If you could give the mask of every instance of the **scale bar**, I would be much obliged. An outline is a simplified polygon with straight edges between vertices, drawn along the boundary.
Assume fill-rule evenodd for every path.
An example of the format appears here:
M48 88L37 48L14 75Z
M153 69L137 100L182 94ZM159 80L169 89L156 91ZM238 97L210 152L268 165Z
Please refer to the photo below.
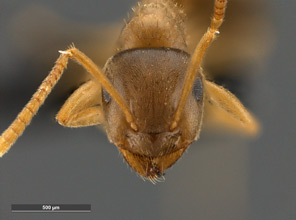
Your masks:
M81 210L73 211L75 210L71 211L31 211L23 210L19 210L17 211L12 211L10 212L17 213L46 213L44 212L51 213L55 212L58 213L56 212L61 213L77 213L92 212L90 211L85 211Z
M91 205L89 204L12 204L11 207L11 212L19 212L17 213L23 212L27 212L25 213L32 212L40 212L38 213L44 212L48 213L49 212L68 212L66 213L73 212L77 213L80 212L91 212Z

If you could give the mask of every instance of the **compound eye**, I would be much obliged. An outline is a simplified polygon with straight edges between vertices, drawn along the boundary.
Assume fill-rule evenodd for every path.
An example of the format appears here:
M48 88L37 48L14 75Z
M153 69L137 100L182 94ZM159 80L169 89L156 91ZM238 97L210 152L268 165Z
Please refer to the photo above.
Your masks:
M198 102L199 101L202 99L203 93L203 87L202 80L199 78L197 78L194 83L193 88L193 94Z
M111 99L111 97L109 93L104 89L102 90L103 96L103 97L106 103L109 103Z

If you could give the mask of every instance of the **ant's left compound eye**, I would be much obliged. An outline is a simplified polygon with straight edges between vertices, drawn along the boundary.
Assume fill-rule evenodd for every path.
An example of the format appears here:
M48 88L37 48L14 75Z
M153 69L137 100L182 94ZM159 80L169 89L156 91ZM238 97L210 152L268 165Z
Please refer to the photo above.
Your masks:
M103 97L106 103L109 103L111 99L111 97L109 93L104 89L102 90L103 96Z
M194 83L193 88L193 93L197 101L200 101L202 99L203 93L203 87L202 82L200 78L197 78Z

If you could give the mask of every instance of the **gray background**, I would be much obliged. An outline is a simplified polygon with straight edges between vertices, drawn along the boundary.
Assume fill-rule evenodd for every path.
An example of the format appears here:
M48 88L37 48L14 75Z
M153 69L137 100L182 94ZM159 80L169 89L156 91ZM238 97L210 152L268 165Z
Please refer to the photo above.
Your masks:
M236 135L212 135L203 132L199 141L194 144L177 164L166 173L166 182L153 185L149 182L144 182L124 163L115 146L109 143L105 134L96 128L69 129L59 126L54 120L54 116L71 91L77 86L74 81L81 78L74 76L69 73L77 67L71 62L68 71L26 131L6 156L0 160L0 219L10 220L21 219L223 219L267 219L288 220L296 219L296 128L295 112L296 108L295 89L295 19L296 4L294 0L268 0L271 10L271 20L274 25L276 38L272 52L269 56L265 69L258 74L248 78L248 88L252 88L245 99L248 105L260 120L264 130L259 139L247 140ZM110 22L122 20L134 2L130 0L117 0L101 1L97 0L79 1L6 1L0 0L0 131L4 130L12 121L31 96L50 69L57 56L57 50L64 48L72 42L88 54L87 48L91 48L97 36L99 41L108 40L93 30L99 22ZM92 205L92 212L79 214L59 213L23 214L10 212L10 205L17 203L34 204L38 203L45 204L52 203L56 204L83 203ZM60 18L69 26L67 28L58 23ZM104 43L100 42L96 48L100 48ZM90 44L85 47L83 42Z

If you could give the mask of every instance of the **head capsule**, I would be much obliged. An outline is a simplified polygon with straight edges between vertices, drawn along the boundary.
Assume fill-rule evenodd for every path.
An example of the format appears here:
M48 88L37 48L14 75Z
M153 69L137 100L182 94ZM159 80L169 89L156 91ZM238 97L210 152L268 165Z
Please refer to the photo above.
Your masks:
M135 119L138 129L137 131L132 130L130 126L127 122L123 113L117 104L107 92L103 90L103 109L105 120L104 124L109 140L116 145L129 165L138 173L144 177L151 179L157 178L163 175L165 170L174 164L182 155L186 149L192 142L198 138L202 121L204 93L203 84L203 78L202 74L198 73L191 93L188 98L180 120L177 127L172 132L170 128L173 118L183 86L187 67L190 60L190 55L183 51L177 49L163 48L147 48L143 49L134 49L121 52L110 58L106 64L104 70L106 75L119 93L126 102Z

